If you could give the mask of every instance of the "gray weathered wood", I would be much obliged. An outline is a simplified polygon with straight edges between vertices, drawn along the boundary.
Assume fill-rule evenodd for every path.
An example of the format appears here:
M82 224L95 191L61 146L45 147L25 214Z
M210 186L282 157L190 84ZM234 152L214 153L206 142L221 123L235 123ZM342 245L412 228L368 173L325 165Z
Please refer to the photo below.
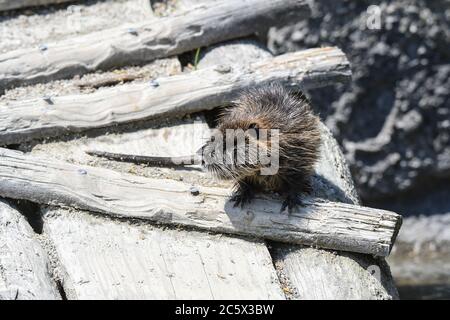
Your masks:
M324 86L337 82L347 82L351 76L349 63L342 51L336 48L318 48L283 55L252 64L248 69L216 66L181 75L161 78L151 83L136 84L101 90L91 94L34 99L23 101L13 101L0 107L0 145L15 143L43 136L54 136L69 132L74 132L121 123L164 116L177 116L212 108L229 103L241 89L273 81L278 81L292 87L308 88Z
M127 222L108 219L79 211L73 212L56 208L44 209L44 232L54 244L55 254L58 258L65 292L69 299L284 299L269 253L263 243L192 231L162 229L143 224L131 224Z
M316 199L304 199L304 207L299 208L289 215L279 212L281 203L266 197L257 198L246 210L235 208L228 198L230 189L198 186L199 195L190 194L191 186L185 182L148 178L116 172L107 169L75 165L50 159L28 156L16 151L0 149L0 195L17 199L25 199L44 204L65 205L96 212L122 217L146 219L158 223L189 226L220 232L255 236L280 241L297 243L333 249L366 253L382 256L388 256L401 220L400 216L392 212Z
M283 270L288 275L291 283L296 289L296 298L312 300L355 300L392 299L397 297L387 264L383 261L376 261L367 256L353 253L333 252L301 247L288 247L283 245L276 248L273 254L275 261L282 260Z
M32 300L39 299L52 300L61 298L50 275L49 262L46 254L36 237L34 232L22 214L0 198L0 300Z
M324 250L282 245L281 249L278 244L272 244L272 254L277 264L285 275L290 278L291 285L298 294L293 297L304 299L365 299L398 297L389 272L389 270L384 261L367 257L362 257L354 255L336 254ZM147 129L129 133L115 134L91 138L83 138L67 141L57 141L50 143L37 145L32 151L32 155L43 156L49 156L83 164L89 163L90 159L83 150L87 148L94 148L116 152L127 152L146 155L177 155L180 151L180 141L185 141L186 151L194 151L198 146L185 137L194 136L192 124L172 125L159 129ZM318 196L328 198L335 201L349 201L341 195L347 195L351 201L355 201L354 191L347 167L343 165L342 156L335 141L327 129L323 128L322 140L321 159L316 167L316 175L313 179L314 193ZM102 161L101 165L112 167L116 170L132 171L142 175L154 174L155 168L139 166L135 168L129 164L117 164L112 162ZM164 174L170 178L177 179L182 177L183 181L191 183L205 180L204 177L184 171L180 174L172 171ZM101 241L102 237L99 232L97 241ZM371 275L371 271L376 271L375 278ZM78 236L71 241L81 241ZM204 131L204 124L198 127ZM80 219L84 219L84 215L80 213ZM301 263L294 263L298 260L304 261ZM316 277L309 277L312 272ZM382 280L381 287L378 279Z
M196 7L191 10L172 17L156 19L133 25L127 25L65 40L36 48L21 49L0 55L0 89L9 88L13 86L28 84L70 77L76 74L82 74L102 69L146 62L159 58L175 55L204 46L230 39L249 35L269 26L296 21L310 14L306 0L229 0L216 3L206 4Z
M9 10L24 8L28 7L45 5L52 4L56 4L73 1L75 0L0 0L0 11L4 11Z

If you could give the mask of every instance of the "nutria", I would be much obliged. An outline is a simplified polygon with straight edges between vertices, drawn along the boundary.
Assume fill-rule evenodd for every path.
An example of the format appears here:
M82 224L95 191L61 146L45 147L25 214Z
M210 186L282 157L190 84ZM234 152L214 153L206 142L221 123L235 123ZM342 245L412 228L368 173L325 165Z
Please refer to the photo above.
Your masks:
M126 162L155 164L160 165L178 165L182 162L193 161L201 164L210 172L219 178L235 180L235 191L232 198L236 206L242 206L251 201L255 193L261 191L271 191L276 192L285 197L281 211L287 207L290 211L295 206L300 203L299 194L311 192L310 178L319 155L319 148L321 143L318 117L313 113L307 100L301 95L297 95L285 89L282 85L275 83L246 90L221 114L216 132L212 137L199 151L197 155L193 156L175 158L165 157L149 157L97 152L89 152L89 154ZM276 161L276 168L269 168L267 159Z

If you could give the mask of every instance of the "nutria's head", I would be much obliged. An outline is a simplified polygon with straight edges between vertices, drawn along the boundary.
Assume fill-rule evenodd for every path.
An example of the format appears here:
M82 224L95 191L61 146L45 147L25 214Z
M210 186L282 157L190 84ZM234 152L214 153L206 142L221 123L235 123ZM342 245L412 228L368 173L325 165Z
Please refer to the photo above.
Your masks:
M274 134L263 129L260 122L254 119L243 119L235 121L232 120L223 122L218 129L214 131L210 141L207 142L203 148L203 156L205 168L216 176L223 179L234 179L238 180L248 176L260 175L261 169L267 165L271 155L271 142L275 139Z
M320 142L320 133L318 129L318 119L311 111L307 102L303 99L295 96L278 84L270 84L242 92L234 103L221 115L218 127L212 136L210 141L202 148L203 158L203 163L207 170L220 178L239 180L247 176L276 174L278 170L278 163L286 159L303 168L312 167L317 157L317 153Z

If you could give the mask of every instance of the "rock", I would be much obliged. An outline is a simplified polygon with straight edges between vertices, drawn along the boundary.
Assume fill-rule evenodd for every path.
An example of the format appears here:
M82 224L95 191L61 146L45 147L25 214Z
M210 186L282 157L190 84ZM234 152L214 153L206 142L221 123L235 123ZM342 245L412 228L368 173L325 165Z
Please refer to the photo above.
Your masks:
M351 61L354 76L352 85L313 91L309 95L328 126L342 145L363 202L370 205L392 209L393 199L401 195L404 199L400 212L407 213L415 209L409 202L418 197L440 192L441 188L436 186L437 181L450 181L450 94L450 4L446 1L405 0L387 1L340 1L325 0L311 2L313 13L312 18L292 26L270 30L269 43L272 51L279 53L318 46L335 45L343 49ZM375 4L381 9L380 30L367 29L368 7ZM445 211L450 211L449 202ZM425 183L431 188L423 188Z

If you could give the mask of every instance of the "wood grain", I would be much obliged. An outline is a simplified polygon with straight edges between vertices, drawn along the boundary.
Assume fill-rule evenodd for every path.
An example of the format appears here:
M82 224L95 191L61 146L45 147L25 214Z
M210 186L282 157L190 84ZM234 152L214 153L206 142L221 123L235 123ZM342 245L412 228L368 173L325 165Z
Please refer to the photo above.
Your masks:
M49 261L33 230L28 223L23 215L15 208L2 199L0 199L0 300L57 300L61 299L50 273Z
M281 262L283 270L289 277L291 285L296 289L297 299L316 300L389 300L399 298L387 264L384 260L375 260L369 256L360 254L340 252L333 252L297 246L279 245L272 253L276 266Z
M36 48L21 49L0 55L0 90L19 85L29 84L65 78L90 72L128 65L141 64L159 58L175 55L198 48L230 39L246 36L275 25L297 21L310 13L306 0L228 0L216 3L206 3L171 17L155 19L136 24L125 25L118 27L64 40L59 42L46 44Z
M401 217L393 212L315 199L303 199L304 206L289 215L280 212L281 202L265 197L258 198L248 207L243 210L234 207L228 197L230 193L229 189L198 186L199 195L191 194L191 185L178 181L155 179L120 173L111 170L86 166L79 166L50 159L27 156L19 152L1 148L0 155L0 195L17 199L25 199L44 204L72 206L81 209L121 217L138 218L164 224L189 226L218 232L247 235L284 242L289 242L339 250L360 252L381 256L388 256L401 222Z
M113 220L79 211L74 212L58 208L43 209L45 233L55 245L55 250L61 266L60 272L64 279L64 289L68 299L284 299L269 253L263 242L251 241L224 236L190 231L155 228L143 223L139 224Z
M348 60L343 52L336 48L318 48L283 55L252 64L247 68L233 68L226 66L214 66L186 74L161 78L156 81L101 90L91 94L43 98L21 101L12 101L5 105L0 105L0 145L17 143L40 137L56 136L70 132L78 132L94 128L110 126L115 124L160 117L172 117L214 108L231 102L238 92L246 88L276 81L280 82L288 86L306 89L324 86L339 82L347 82L352 77Z

